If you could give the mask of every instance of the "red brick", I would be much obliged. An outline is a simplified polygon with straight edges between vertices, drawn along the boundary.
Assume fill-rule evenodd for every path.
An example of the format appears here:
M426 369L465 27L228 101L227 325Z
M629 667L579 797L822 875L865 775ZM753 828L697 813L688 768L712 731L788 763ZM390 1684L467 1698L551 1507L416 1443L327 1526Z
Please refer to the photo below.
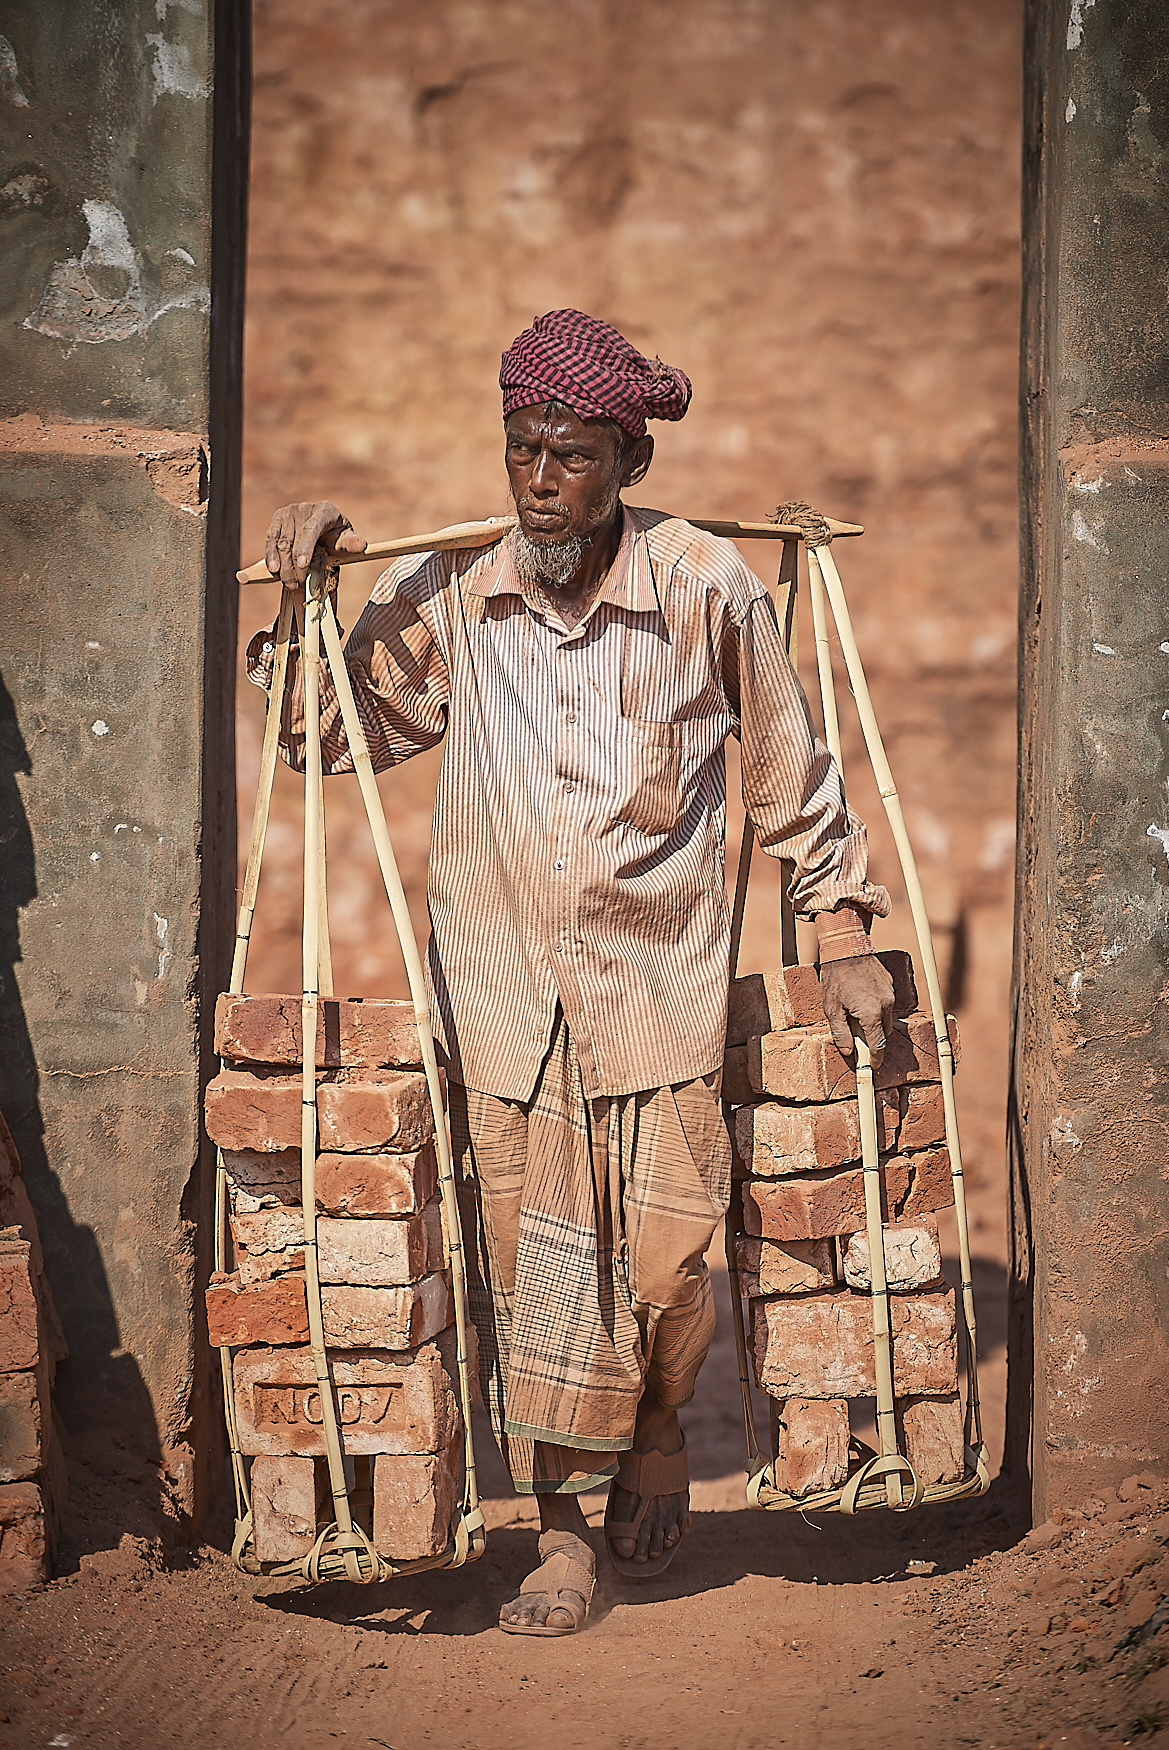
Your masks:
M414 1152L357 1154L328 1152L317 1155L316 1176L317 1208L330 1215L358 1217L391 1217L414 1213L427 1202L437 1189L437 1164L432 1141ZM299 1147L266 1154L255 1149L222 1151L232 1210L241 1213L254 1213L265 1207L300 1207L301 1198L301 1159Z
M425 1276L415 1283L401 1286L373 1286L325 1285L322 1289L322 1307L325 1339L329 1347L340 1349L373 1348L404 1352L438 1335L454 1322L453 1296L447 1276L436 1273Z
M796 1240L777 1242L739 1234L735 1243L737 1266L741 1293L751 1297L761 1294L802 1294L822 1291L836 1286L834 1261L835 1249L830 1239Z
M437 1162L432 1142L412 1153L341 1154L328 1152L317 1159L316 1188L318 1206L329 1215L355 1217L394 1217L408 1215L420 1210L437 1190Z
M433 1136L433 1121L426 1079L422 1074L384 1072L378 1079L350 1071L325 1071L317 1085L320 1152L412 1151L423 1146ZM247 1070L223 1070L208 1086L205 1105L207 1133L220 1148L231 1150L257 1150L268 1153L299 1148L301 1129L301 1086L300 1077L257 1074Z
M441 1221L437 1201L412 1216L389 1220L372 1219L354 1220L320 1217L317 1223L319 1274L322 1282L369 1286L394 1286L414 1281L429 1271L443 1268Z
M317 1067L409 1067L421 1064L419 1041L412 1002L392 999L319 999L316 1047ZM240 1063L301 1065L301 997L289 995L223 995L217 998L215 1020L215 1051L224 1059Z
M847 1480L850 1432L847 1400L840 1399L814 1400L794 1397L772 1407L772 1437L776 1483L779 1488L798 1498L839 1488Z
M919 1083L906 1085L900 1089L901 1114L897 1146L901 1152L910 1153L946 1140L944 1102L940 1083Z
M746 1047L748 1074L756 1093L766 1093L799 1103L856 1098L855 1065L840 1054L826 1025L774 1033L751 1039ZM893 1024L880 1068L874 1072L875 1087L885 1090L907 1082L938 1081L939 1069L932 1017L921 1011ZM956 1063L959 1057L958 1026L951 1016L948 1025Z
M255 1344L278 1346L306 1343L309 1337L304 1274L300 1272L277 1276L245 1287L237 1274L214 1279L206 1292L208 1335L212 1347L242 1347Z
M428 1086L424 1075L386 1072L383 1080L361 1079L321 1083L318 1094L318 1115L321 1152L414 1151L433 1138L434 1125Z
M442 1237L436 1201L413 1216L390 1220L350 1221L321 1216L317 1222L318 1267L321 1281L392 1285L413 1281L431 1269L442 1268ZM231 1216L231 1228L239 1253L239 1273L246 1287L273 1275L305 1267L302 1211L282 1207Z
M255 1457L250 1472L254 1553L262 1562L286 1562L298 1560L310 1552L316 1540L318 1505L321 1492L316 1463L312 1457Z
M751 1179L741 1184L744 1231L773 1240L815 1239L855 1232L866 1223L863 1169L859 1166L814 1174L775 1179ZM948 1150L943 1146L909 1156L897 1155L884 1159L882 1215L885 1220L908 1221L953 1204L953 1184Z
M726 1044L731 1047L745 1044L750 1037L794 1027L822 1025L823 1017L819 978L814 966L799 965L768 972L743 975L730 982Z
M904 1196L895 1195L889 1219L906 1223L918 1221L927 1215L954 1206L954 1186L948 1149L942 1145L912 1154L896 1157L907 1163L909 1170L909 1186Z
M226 1177L231 1210L243 1214L253 1214L264 1208L301 1206L301 1155L298 1147L270 1153L252 1149L220 1151Z
M379 1455L374 1462L373 1543L380 1553L402 1560L414 1560L440 1554L447 1548L458 1495L460 1441L457 1436L445 1452L425 1455Z
M927 1214L914 1222L887 1224L884 1230L884 1249L887 1286L891 1292L908 1293L936 1285L942 1277L942 1263L937 1221ZM871 1258L867 1232L863 1230L842 1241L843 1274L848 1287L867 1293L871 1288Z
M768 972L745 975L731 981L728 1005L727 1046L744 1045L751 1037L791 1028L824 1026L824 1017L819 977L814 966L799 965ZM918 1006L911 955L903 950L886 950L877 955L894 981L894 1015L908 1016Z
M48 1581L44 1506L40 1488L32 1482L17 1482L0 1486L0 1593L28 1590Z
M819 1105L788 1105L771 1102L741 1107L733 1117L734 1144L749 1173L760 1176L779 1176L833 1168L860 1160L862 1149L857 1102L835 1101ZM883 1152L896 1149L900 1115L897 1089L879 1094L876 1101L879 1147Z
M34 1369L37 1365L40 1345L37 1299L33 1281L29 1242L13 1234L0 1234L0 1373Z
M965 1451L963 1413L960 1398L956 1392L944 1398L908 1398L895 1404L896 1425L899 1448L911 1462L920 1481L926 1485L962 1479L965 1469Z
M230 1223L236 1250L238 1270L242 1285L249 1288L273 1276L290 1271L304 1271L303 1217L299 1208L266 1208L254 1213L232 1214Z
M760 1299L752 1302L752 1336L757 1383L774 1397L846 1398L875 1395L873 1316L870 1298L841 1290L836 1293L788 1299ZM949 1291L889 1299L893 1347L894 1391L899 1396L948 1396L957 1389L957 1357L954 1295Z
M36 1372L0 1373L0 1484L15 1483L35 1476L41 1466L43 1421L41 1392Z
M400 1355L365 1352L327 1351L339 1405L343 1448L349 1455L445 1451L461 1424L453 1379L455 1358L454 1332L448 1332L436 1341ZM233 1364L237 1418L242 1451L249 1454L324 1456L321 1404L309 1349L242 1349Z
M733 1107L756 1101L759 1097L750 1080L748 1061L748 1046L740 1046L728 1049L725 1054L721 1087L721 1098L727 1104Z
M322 1312L326 1344L333 1348L408 1350L446 1330L454 1318L450 1285L443 1274L428 1274L412 1284L392 1287L355 1287L325 1284L322 1288ZM207 1292L209 1339L213 1346L241 1347L259 1344L277 1347L307 1343L309 1334L304 1273L296 1272L247 1285L238 1274L215 1281Z

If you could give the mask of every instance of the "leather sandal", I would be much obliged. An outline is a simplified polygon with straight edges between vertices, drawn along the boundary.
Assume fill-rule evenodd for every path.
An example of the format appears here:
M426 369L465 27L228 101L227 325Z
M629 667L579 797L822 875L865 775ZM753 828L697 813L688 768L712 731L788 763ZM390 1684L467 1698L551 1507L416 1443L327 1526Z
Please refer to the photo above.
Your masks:
M595 1574L586 1564L563 1548L550 1547L545 1554L546 1540L561 1535L545 1533L540 1540L541 1566L522 1581L518 1596L534 1595L546 1598L549 1612L558 1609L569 1613L573 1619L570 1625L554 1625L503 1621L502 1613L497 1626L504 1632L530 1636L556 1637L569 1635L579 1631L587 1621L590 1603L595 1585ZM579 1594L584 1600L583 1612L574 1598L566 1597L566 1593Z
M612 1488L606 1510L604 1529L610 1561L620 1574L633 1578L650 1578L664 1571L677 1554L682 1539L658 1555L643 1562L618 1554L613 1547L613 1539L636 1539L648 1509L655 1498L689 1491L688 1456L683 1435L683 1446L677 1454L667 1455L655 1450L640 1452L628 1450L621 1454L614 1483L636 1497L641 1502L633 1521L623 1523L611 1518Z

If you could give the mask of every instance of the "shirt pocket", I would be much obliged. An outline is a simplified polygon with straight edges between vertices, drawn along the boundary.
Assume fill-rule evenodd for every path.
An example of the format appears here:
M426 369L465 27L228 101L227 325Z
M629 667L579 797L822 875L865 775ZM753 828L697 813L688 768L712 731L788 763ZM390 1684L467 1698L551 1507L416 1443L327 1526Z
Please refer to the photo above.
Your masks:
M614 787L612 818L649 835L664 835L674 828L682 812L681 784L685 723L644 719L618 715L614 720L612 767Z

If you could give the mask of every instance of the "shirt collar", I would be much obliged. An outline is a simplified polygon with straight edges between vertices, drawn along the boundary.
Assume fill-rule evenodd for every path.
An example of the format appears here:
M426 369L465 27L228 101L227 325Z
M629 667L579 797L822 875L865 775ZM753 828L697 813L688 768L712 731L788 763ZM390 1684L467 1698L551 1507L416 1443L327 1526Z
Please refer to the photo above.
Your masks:
M637 613L657 612L660 608L644 531L631 515L629 508L622 505L623 525L619 547L602 587L590 609L590 615L601 602ZM489 597L506 594L525 595L504 539L499 548L494 562L479 575L465 578L463 586L467 594Z

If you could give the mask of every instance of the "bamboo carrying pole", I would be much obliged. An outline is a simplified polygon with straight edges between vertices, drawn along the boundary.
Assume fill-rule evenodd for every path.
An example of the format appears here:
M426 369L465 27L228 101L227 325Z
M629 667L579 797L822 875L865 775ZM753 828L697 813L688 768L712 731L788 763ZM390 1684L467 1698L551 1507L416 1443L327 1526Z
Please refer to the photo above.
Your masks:
M344 565L385 560L396 557L440 551L464 550L492 544L516 526L516 517L508 516L452 525L432 532L367 543L365 550L358 553L339 552L329 556L329 563ZM752 523L721 519L690 519L692 526L713 534L732 539L780 539L786 542L799 539L801 531L794 526L768 522ZM239 584L271 583L276 580L262 559L236 572ZM834 538L862 535L864 526L825 520Z

